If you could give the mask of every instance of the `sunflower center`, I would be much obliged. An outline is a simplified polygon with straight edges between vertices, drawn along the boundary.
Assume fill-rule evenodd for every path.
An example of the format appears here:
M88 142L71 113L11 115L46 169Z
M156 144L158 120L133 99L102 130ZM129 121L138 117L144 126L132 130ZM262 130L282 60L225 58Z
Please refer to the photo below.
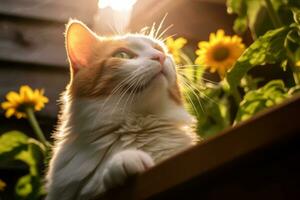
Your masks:
M216 49L215 50L213 54L213 58L217 61L222 61L228 58L229 54L229 49L225 47L219 47Z
M23 103L19 105L16 107L16 110L19 112L23 112L24 114L26 107L34 107L34 103Z

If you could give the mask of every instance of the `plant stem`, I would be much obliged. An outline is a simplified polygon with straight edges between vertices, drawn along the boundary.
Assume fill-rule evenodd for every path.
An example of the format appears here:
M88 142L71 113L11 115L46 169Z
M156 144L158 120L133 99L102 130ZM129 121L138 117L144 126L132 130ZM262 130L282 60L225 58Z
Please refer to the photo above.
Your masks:
M299 74L300 70L298 66L297 68L294 64L293 66L291 66L293 74L294 82L295 80L296 85L300 85L300 72Z
M265 0L265 2L268 13L275 28L279 28L282 27L282 23L272 4L271 0Z
M231 91L231 93L234 98L235 102L237 106L238 108L239 106L239 105L242 99L238 90L236 89L238 88L232 88Z
M293 77L295 84L299 86L300 84L300 68L296 66L294 61L292 52L288 49L287 48L286 54L287 52L288 61L288 65L292 71Z
M26 114L28 118L28 120L36 135L39 140L47 147L49 146L47 141L39 125L39 124L36 119L33 108L29 106L26 106L25 109Z
M275 28L279 28L283 26L283 25L280 19L278 14L276 12L271 2L271 0L265 0L267 10L274 26ZM293 73L293 77L296 84L296 85L300 85L300 71L295 66L293 61L291 52L287 51L287 53L289 60L290 64L289 64L291 68Z

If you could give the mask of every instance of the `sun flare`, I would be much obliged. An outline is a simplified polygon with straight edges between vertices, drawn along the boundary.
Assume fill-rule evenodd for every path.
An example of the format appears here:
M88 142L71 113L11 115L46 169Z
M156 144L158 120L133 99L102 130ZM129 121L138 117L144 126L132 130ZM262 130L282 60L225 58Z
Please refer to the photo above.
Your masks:
M98 3L98 7L101 8L105 8L110 7L114 10L122 11L126 10L130 10L136 2L138 0L99 0Z

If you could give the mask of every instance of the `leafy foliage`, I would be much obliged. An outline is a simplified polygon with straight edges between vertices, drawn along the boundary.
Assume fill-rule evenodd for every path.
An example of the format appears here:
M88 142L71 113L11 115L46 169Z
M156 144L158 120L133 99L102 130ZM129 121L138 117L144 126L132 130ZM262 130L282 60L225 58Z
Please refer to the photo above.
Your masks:
M21 177L18 181L15 189L16 191L16 195L18 199L26 199L31 200L38 199L42 194L42 183L40 175L40 163L43 161L45 152L45 147L38 141L32 138L30 138L23 133L19 131L11 131L1 135L0 140L0 165L3 166L10 162L18 160L24 163L28 166L28 175Z
M244 121L245 120L250 118L254 115L260 111L265 109L266 108L271 107L281 102L290 96L287 89L284 84L282 80L273 80L257 90L253 90L246 93L243 100L240 104L235 121L236 122Z
M246 31L248 25L254 39L259 38L257 37L264 35L268 31L276 28L282 26L279 24L274 24L274 19L271 17L269 8L265 0L227 0L228 13L232 14L234 13L238 15L234 23L234 31L240 34ZM278 17L279 23L286 25L293 23L292 15L290 7L298 5L297 0L270 0L272 5L275 13Z
M206 84L206 88L199 87L198 89L193 88L185 92L187 103L189 101L188 108L192 114L196 117L197 121L196 128L198 134L204 138L214 135L230 125L229 104L222 87L218 86L215 86L211 84Z
M240 83L240 81L245 74L252 68L259 65L264 65L268 63L271 64L280 62L286 59L286 53L284 49L284 42L287 34L290 29L287 27L277 29L268 31L267 33L259 38L253 43L248 47L244 53L237 61L231 70L227 74L227 80L231 88L231 89L235 89Z

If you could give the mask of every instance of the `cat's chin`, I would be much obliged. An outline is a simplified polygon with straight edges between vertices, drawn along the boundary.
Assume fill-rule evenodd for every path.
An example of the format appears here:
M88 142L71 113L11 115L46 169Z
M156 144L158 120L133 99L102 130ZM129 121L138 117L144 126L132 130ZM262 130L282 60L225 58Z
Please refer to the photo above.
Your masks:
M152 89L152 87L156 88L158 86L161 90L165 84L166 85L168 81L166 76L165 73L161 72L160 72L158 73L154 76L153 77L149 82L149 88L151 87Z
M128 86L128 92L133 92L134 90L134 93L140 93L146 91L150 89L150 90L157 87L158 85L161 89L162 87L162 86L166 84L168 81L166 76L165 73L161 72L160 72L156 74L147 82L147 83L142 86L141 86L138 88L130 89L133 87Z

